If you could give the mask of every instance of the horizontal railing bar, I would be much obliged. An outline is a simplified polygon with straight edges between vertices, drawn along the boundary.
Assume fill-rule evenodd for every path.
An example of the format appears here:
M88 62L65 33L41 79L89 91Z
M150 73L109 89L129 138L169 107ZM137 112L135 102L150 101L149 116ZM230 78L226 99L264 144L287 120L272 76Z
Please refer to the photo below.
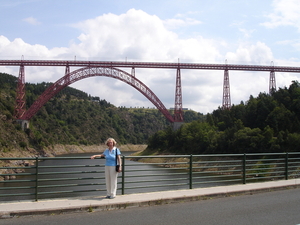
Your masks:
M300 158L289 158L288 161L290 163L299 163Z
M174 179L166 179L152 180L148 180L132 181L127 181L126 184L141 183L145 183L143 182L148 183L158 182L169 181L175 181L188 180L188 178L178 178Z
M105 183L87 183L83 184L72 184L56 185L42 185L37 187L40 188L46 188L61 187L70 187L81 186L85 186L100 185L105 185Z
M26 189L35 188L35 186L25 186L21 187L0 187L0 190L4 190L17 189Z
M162 168L155 169L151 170L153 169L149 170L150 169L142 170L126 170L126 172L142 172L155 171L159 171L174 170L172 171L177 170L183 170L186 168L166 168L160 167Z
M37 159L35 158L30 158L18 157L12 158L14 157L4 157L0 159L2 160L6 160L13 161L11 160L15 161L24 160L24 161L29 160L35 161ZM45 158L43 157L42 157L40 158Z
M191 169L196 172L200 170L207 169L216 168L214 167L206 167L208 168L200 167L194 167ZM241 165L239 166L235 166L221 167L222 168L227 168L225 169L229 168L233 168L232 167L236 168L236 170L241 171L242 167ZM223 171L227 171L229 170L225 170ZM209 170L208 172L210 172Z
M261 165L257 167L253 166L250 166L252 167L248 166L246 167L248 171L249 170L261 170L265 169L272 170L276 169L276 170L280 169L284 169L286 167L280 167L282 166L278 167L270 167L270 165L266 165L262 166Z
M4 174L0 176L28 176L37 174L35 173L10 173L8 174Z
M158 185L154 185L142 186L128 187L123 188L125 189L133 189L146 188L161 187L176 186L188 185L188 183L181 183L177 184L172 184Z
M287 154L285 153L248 153L245 155L250 156L266 156L275 155L273 156L281 155L285 156Z
M205 181L207 182L196 182L193 184L202 184L213 183L217 183L221 181L207 181L209 182ZM222 182L237 182L235 181L239 180L241 179L237 179L235 180L222 180Z
M203 155L193 155L193 159L195 157L223 157L221 158L226 157L240 157L245 155L243 154L207 154Z
M202 179L213 178L230 177L241 177L241 174L218 174L216 175L209 175L204 177L202 176L193 176L193 179L197 179L198 178Z
M70 171L68 172L39 172L38 175L54 175L69 174L79 174L94 173L98 173L101 171Z
M272 171L276 172L280 172L280 171L284 172L284 170L280 170L273 168L253 168L251 169L247 169L247 172L253 172L258 171L256 172L261 171L268 171L272 172Z
M265 159L247 159L248 164L250 162L265 162L272 161L276 161L280 162L281 161L285 161L285 159L283 158L280 159L276 158L271 159L267 159L263 158Z
M277 172L262 172L258 173L248 173L246 174L247 176L254 175L258 175L256 176L261 175L265 175L276 174L280 174ZM283 170L282 173L284 173Z
M262 180L267 181L281 179L287 179L300 176L300 163L299 152L291 153L270 153L224 154L194 155L171 155L149 156L122 156L124 160L123 169L123 173L119 174L118 183L121 187L122 192L127 189L148 188L175 186L185 185L186 188L202 184L225 184L229 182L240 183L254 182ZM0 158L0 160L9 160L12 162L16 161L15 166L5 167L0 167L0 172L8 172L10 173L0 175L4 179L6 175L11 180L0 180L0 191L33 190L31 195L35 195L37 200L39 195L72 193L79 192L86 192L92 189L86 187L100 185L105 187L104 164L94 160L92 165L83 163L82 159L90 159L90 157L37 157L35 158ZM62 165L43 165L43 161L56 160L63 161ZM139 162L139 159L154 159L161 158L163 162ZM18 193L21 197L28 193ZM20 160L27 160L26 165L23 166L24 161ZM25 176L31 177L34 179L26 179ZM139 183L141 186L134 186ZM23 178L27 180L18 180ZM43 189L49 189L47 192ZM103 189L95 189L103 191ZM13 194L10 196L17 196Z
M285 176L275 176L271 177L248 177L247 180L263 180L261 179L266 180L270 180L272 178L282 178Z
M90 159L90 157L47 157L27 158L17 158L8 157L4 158L1 158L1 160L31 160L35 161L36 159L41 160L55 160L74 159ZM135 158L188 158L191 156L189 155L162 155L160 156L126 156L126 159ZM208 154L206 155L193 155L193 157L228 157L232 156L233 157L237 157L244 156L244 154ZM277 155L281 155L285 156L286 154L287 153L248 153L245 155L250 156L258 156ZM300 153L298 152L291 152L287 154L289 155L289 156L293 155L297 155ZM101 158L96 158L99 159Z
M300 168L298 167L292 167L288 170L291 171L298 171L300 174Z
M300 165L289 165L289 168L299 168L300 170Z
M210 172L206 171L203 171L193 172L193 174L206 174L221 173L232 173L237 172L241 173L241 170L227 170L225 171L208 171Z
M196 167L197 168L202 169L200 168L204 169L217 168L227 168L234 167L236 166L228 165L225 165L221 166L210 166ZM237 165L240 167L241 167L241 165Z
M33 166L25 166L23 167L0 167L0 169L24 169L25 170L30 169L34 169L37 167Z
M56 181L60 182L61 181L65 181L80 180L84 180L99 179L106 179L102 177L96 178L98 177L93 177L91 178L61 178L45 179L39 179L40 182L45 182Z
M83 159L92 159L89 157L78 157L74 156L76 157L72 156L74 157L40 157L37 159L46 160L44 161L51 160L68 160L73 159L71 160L76 159L74 160L78 159L76 160ZM96 160L103 159L105 158L96 158Z
M186 163L160 163L154 164L142 163L144 164L131 165L127 165L126 163L126 167L130 167L134 168L138 166L139 167L151 167L151 169L160 168L172 168L172 166L173 164L175 169L178 165L181 167L186 167L190 164ZM171 166L169 167L164 167L166 166Z
M237 163L237 162L241 163L241 159L237 160L220 161L218 159L217 163L229 163L227 164L232 163ZM193 161L193 164L199 164L212 163L216 163L215 159L214 161Z
M39 169L50 168L91 168L100 167L104 167L104 165L62 165L58 166L39 166Z
M129 178L140 177L154 177L161 176L174 175L172 176L179 175L188 175L188 173L174 173L170 174L164 173L166 174L150 174L144 175L146 174L142 175L125 175L125 178Z
M3 180L5 181L0 181L0 183L19 183L32 182L36 182L36 180Z
M155 156L126 156L126 159L133 158L188 158L191 156L189 155L157 155Z
M64 191L60 191L54 192L56 191L50 192L39 192L39 195L43 195L54 194L72 193L85 192L89 192L100 191L104 191L104 189L91 189L89 190L76 190Z
M163 162L161 163L145 163L144 166L155 165L182 165L189 164L189 162ZM126 167L131 166L142 166L144 165L136 164L126 164Z
M4 197L15 196L25 196L34 195L34 193L17 193L13 194L0 194L0 197Z
M250 168L252 169L248 168L247 170L248 172L251 171L260 171L264 170L273 171L279 171L274 169L275 168Z
M216 162L204 163L193 163L193 165L198 165L202 166L205 165L203 166L208 165L208 166L211 165L216 165L217 162L219 166L220 165L240 165L238 166L242 165L242 162L238 162L238 161L230 163L219 163L217 160Z

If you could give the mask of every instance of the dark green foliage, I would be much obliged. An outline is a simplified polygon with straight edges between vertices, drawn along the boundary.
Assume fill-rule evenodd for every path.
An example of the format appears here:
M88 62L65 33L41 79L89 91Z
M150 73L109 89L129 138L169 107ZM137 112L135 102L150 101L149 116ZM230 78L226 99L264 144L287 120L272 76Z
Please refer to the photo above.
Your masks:
M31 147L39 149L56 144L64 144L89 145L102 143L109 137L114 137L118 143L124 144L128 143L133 144L145 144L150 136L156 132L172 126L158 109L133 108L116 107L105 100L102 100L98 97L94 97L71 87L67 87L60 92L46 103L31 119L29 129L22 131L21 126L13 120L16 93L17 78L7 74L0 73L0 151L16 146L23 148ZM26 83L26 108L28 109L33 103L51 84L43 82L44 83L34 84ZM203 119L203 115L192 111L186 111L186 116L189 121Z
M284 88L274 92L270 95L261 92L256 99L252 95L246 103L242 102L238 105L233 105L230 110L224 110L219 108L211 114L206 115L206 122L194 121L183 125L179 130L172 132L168 132L160 131L152 136L149 140L148 149L157 149L159 145L164 150L185 154L227 153L243 153L300 151L300 85L297 81L293 81L289 88Z

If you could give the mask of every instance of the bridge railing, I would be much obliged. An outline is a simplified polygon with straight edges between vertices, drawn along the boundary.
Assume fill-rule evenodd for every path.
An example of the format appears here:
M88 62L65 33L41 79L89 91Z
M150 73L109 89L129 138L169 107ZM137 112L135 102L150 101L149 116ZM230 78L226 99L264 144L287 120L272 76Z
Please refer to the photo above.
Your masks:
M138 156L122 156L123 166L123 172L119 174L118 183L118 192L125 194L170 190L187 189L225 185L244 184L251 182L291 179L300 177L300 155L298 151L291 153L242 154L185 155ZM65 197L75 197L93 195L106 195L104 168L104 159L92 160L88 157L57 157L51 158L37 157L35 158L0 158L0 202L5 201L34 200Z

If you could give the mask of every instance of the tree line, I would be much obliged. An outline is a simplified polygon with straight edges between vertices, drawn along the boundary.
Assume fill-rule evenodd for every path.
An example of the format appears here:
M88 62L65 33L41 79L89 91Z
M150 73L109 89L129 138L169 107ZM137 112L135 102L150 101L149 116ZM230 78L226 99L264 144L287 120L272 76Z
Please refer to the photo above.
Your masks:
M109 137L113 137L121 144L145 144L151 135L172 125L170 124L159 110L146 108L135 108L117 107L105 100L97 96L92 96L84 92L71 87L67 87L60 92L46 103L31 119L29 129L22 131L20 125L15 122L13 118L16 94L17 78L8 74L0 73L0 151L9 151L13 148L21 148L25 150L29 147L42 150L42 149L56 144L91 145L102 143ZM43 82L38 84L26 83L25 87L26 93L26 108L28 109L33 103L51 84ZM201 120L205 117L201 114L190 110L185 112L185 116L188 121Z
M298 152L300 144L300 85L298 81L293 81L289 88L280 88L271 94L261 93L256 97L250 96L248 101L232 106L230 110L219 108L206 116L205 122L199 120L186 123L179 129L176 132L169 128L157 132L148 140L148 150L151 149L162 152L167 151L175 153L187 154L240 153L281 152Z

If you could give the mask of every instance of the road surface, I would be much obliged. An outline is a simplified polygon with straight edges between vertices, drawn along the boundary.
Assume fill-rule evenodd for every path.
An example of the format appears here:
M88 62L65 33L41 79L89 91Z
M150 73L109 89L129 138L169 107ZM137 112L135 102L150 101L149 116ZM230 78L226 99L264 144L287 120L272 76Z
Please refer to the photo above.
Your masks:
M144 207L107 211L102 211L71 213L59 215L28 216L24 217L5 219L0 220L0 225L45 225L60 224L64 225L68 224L75 225L114 225L118 224L125 225L185 225L189 224L206 225L294 225L300 225L300 188L287 190L267 192L253 195L245 195L222 198L218 198L191 202L177 203L166 205Z

